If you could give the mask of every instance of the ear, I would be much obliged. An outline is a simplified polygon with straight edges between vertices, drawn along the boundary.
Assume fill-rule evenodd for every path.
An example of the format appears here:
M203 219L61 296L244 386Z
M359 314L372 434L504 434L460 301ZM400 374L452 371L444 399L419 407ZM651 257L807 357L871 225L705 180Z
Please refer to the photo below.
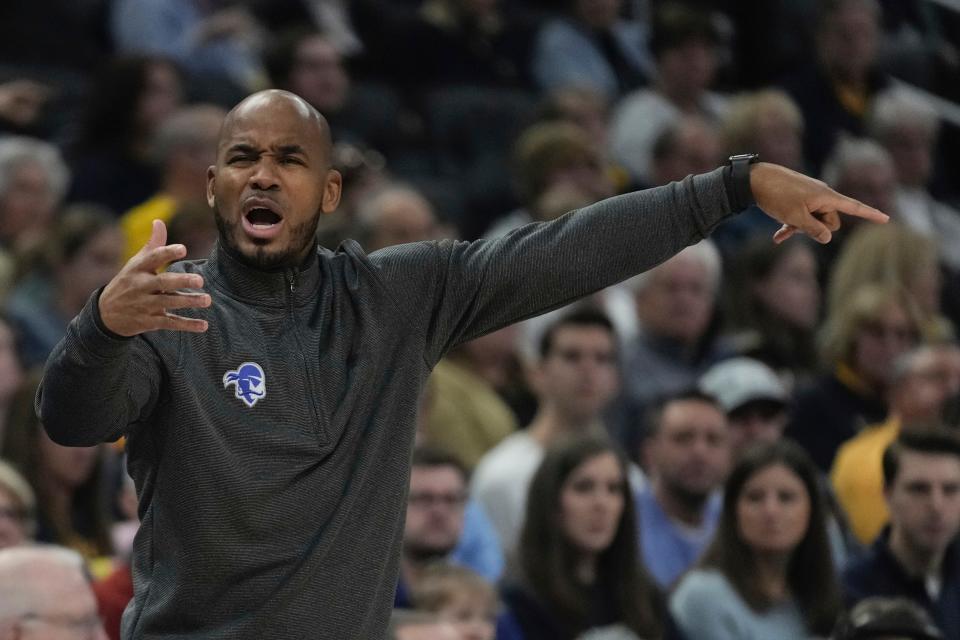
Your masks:
M327 173L321 206L321 210L326 214L333 213L336 209L340 201L342 188L342 177L339 171L330 168Z
M215 197L214 193L215 187L216 170L215 166L212 165L208 167L207 172L206 197L208 205L211 209L215 207Z

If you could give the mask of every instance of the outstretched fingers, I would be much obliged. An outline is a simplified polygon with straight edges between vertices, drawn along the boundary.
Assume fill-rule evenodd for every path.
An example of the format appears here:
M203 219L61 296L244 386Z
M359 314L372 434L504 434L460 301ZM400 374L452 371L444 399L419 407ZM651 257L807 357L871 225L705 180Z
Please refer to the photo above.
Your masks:
M826 200L820 204L819 209L823 211L833 211L853 216L877 223L884 223L889 220L889 216L878 210L850 197L835 192L831 192L825 196Z
M165 311L162 316L157 316L157 324L156 329L160 329L182 331L200 333L207 331L208 327L208 323L206 320L182 317Z

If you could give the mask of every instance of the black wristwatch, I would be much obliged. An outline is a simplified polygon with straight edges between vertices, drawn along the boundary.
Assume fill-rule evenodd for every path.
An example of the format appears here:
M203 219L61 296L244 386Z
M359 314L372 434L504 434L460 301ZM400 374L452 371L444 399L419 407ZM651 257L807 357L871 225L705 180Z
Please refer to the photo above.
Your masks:
M738 212L756 204L750 184L750 165L759 161L759 153L733 155L728 158L728 164L723 173L732 210Z

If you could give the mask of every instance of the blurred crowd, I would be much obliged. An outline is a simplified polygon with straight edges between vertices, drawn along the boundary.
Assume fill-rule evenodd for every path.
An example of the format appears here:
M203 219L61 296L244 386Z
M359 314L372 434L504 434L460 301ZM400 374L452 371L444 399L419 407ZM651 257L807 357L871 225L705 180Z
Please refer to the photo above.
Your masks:
M299 94L328 118L334 138L333 163L345 176L342 205L320 221L320 243L332 249L353 238L368 252L395 244L453 237L484 241L634 189L652 188L718 167L732 154L749 152L815 177L892 216L886 226L847 224L828 246L797 238L773 245L776 224L753 206L654 269L578 303L455 347L435 369L422 399L391 637L399 639L575 639L960 638L960 167L960 9L926 0L299 0L14 0L0 12L0 200L0 629L52 625L85 637L118 637L120 617L133 592L128 558L138 524L137 490L124 469L123 442L67 449L49 440L32 409L41 367L73 317L145 242L156 218L195 260L209 255L218 234L204 191L225 111L250 92L273 86Z

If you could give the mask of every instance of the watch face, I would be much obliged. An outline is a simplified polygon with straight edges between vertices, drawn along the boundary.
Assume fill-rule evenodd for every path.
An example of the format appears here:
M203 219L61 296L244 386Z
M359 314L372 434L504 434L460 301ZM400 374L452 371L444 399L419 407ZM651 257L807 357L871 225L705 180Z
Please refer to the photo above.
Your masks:
M746 160L750 162L755 162L759 160L759 154L753 153L747 153L745 154L739 154L731 156L728 159L730 162Z

